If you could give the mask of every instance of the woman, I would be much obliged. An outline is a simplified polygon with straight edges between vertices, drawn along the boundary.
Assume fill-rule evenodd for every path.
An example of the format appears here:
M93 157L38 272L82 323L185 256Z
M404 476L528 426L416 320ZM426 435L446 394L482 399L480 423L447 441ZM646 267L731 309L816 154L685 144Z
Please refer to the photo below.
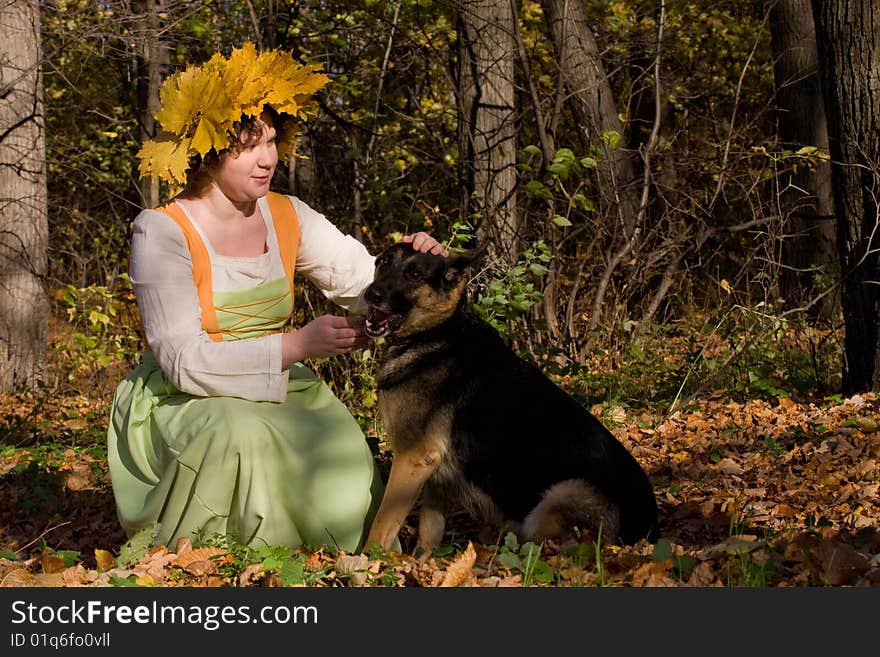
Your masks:
M269 193L286 117L267 103L257 116L240 113L230 132L209 148L186 146L190 164L183 192L163 208L142 211L135 220L131 245L130 274L149 348L139 366L117 387L108 434L110 472L120 520L129 535L158 522L157 543L174 547L177 540L220 534L247 545L323 545L350 551L357 549L382 496L382 483L361 430L346 408L301 361L346 353L367 344L362 317L324 314L295 331L284 331L293 310L293 271L310 279L336 304L355 313L362 310L361 292L372 279L373 258L363 247L297 198ZM419 233L403 238L422 252L443 253L442 245L426 234ZM186 144L193 122L165 139ZM146 149L139 154L156 171L164 170ZM272 87L271 75L262 77L266 86Z

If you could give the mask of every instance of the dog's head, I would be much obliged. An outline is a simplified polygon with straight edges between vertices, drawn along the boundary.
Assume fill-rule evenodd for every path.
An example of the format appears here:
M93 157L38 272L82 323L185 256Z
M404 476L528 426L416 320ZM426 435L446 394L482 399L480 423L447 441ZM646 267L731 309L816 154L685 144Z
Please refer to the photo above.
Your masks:
M417 252L410 243L397 243L379 254L376 259L374 281L365 289L364 297L369 309L365 329L368 336L378 338L385 336L406 337L429 329L449 319L457 310L467 282L466 271L485 252L485 246L467 252L451 254L447 257Z

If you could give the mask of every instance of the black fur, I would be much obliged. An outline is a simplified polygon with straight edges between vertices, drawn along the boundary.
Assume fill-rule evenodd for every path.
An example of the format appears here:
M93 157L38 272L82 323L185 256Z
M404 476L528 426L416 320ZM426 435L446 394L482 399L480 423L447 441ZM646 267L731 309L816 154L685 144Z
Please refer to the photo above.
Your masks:
M447 258L414 252L410 244L393 246L378 257L375 281L364 294L372 309L368 326L374 335L386 334L378 383L381 409L394 417L382 417L394 454L412 448L441 417L450 423L443 462L424 484L423 498L446 513L461 505L492 523L505 522L517 529L551 487L568 479L586 483L619 517L619 524L610 539L632 544L642 538L657 538L658 513L652 485L634 457L590 412L529 363L515 354L494 329L470 311L464 292L466 271L477 254L453 255ZM565 524L585 529L596 517L578 512L581 505L591 506L594 502L575 500L563 495L562 514ZM448 304L448 310L435 317L427 306L440 299ZM382 404L382 398L393 395L395 402Z

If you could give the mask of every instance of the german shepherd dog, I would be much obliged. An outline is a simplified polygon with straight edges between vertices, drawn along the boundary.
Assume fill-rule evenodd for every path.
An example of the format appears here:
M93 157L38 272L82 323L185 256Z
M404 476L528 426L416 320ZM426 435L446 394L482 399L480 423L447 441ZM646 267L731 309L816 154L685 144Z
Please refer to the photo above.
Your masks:
M475 518L500 531L515 531L523 540L567 539L575 529L601 531L602 541L630 543L657 536L658 511L653 489L645 472L624 446L585 408L507 346L498 332L470 311L465 292L468 268L481 256L481 249L445 257L416 252L409 243L392 245L377 257L374 280L364 292L369 309L365 330L371 338L385 337L378 379L379 410L392 453L392 463L386 489L365 544L389 549L421 494L416 553L428 553L443 540L447 513L463 507Z

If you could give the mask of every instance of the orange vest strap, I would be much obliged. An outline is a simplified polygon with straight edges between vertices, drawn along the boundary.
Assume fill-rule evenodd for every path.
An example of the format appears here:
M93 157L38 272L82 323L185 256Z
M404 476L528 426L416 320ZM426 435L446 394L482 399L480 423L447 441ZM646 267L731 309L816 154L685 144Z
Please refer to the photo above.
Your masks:
M222 334L220 333L213 298L212 273L210 259L204 243L195 227L177 203L171 202L156 209L168 215L181 229L184 234L191 257L193 268L193 278L197 291L202 317L202 327L213 341L222 341Z
M206 247L198 232L181 207L174 201L155 209L168 215L181 229L184 234L193 264L193 278L197 291L202 317L202 327L213 341L222 341L223 337L218 322L213 297L212 275L210 258ZM290 287L291 299L293 299L293 284L295 264L301 237L297 215L289 198L281 194L269 192L266 197L272 217L281 258Z
M280 254L291 289L293 295L293 283L296 258L301 239L301 234L297 216L290 198L282 194L269 192L266 197L273 220L277 241L279 245Z

